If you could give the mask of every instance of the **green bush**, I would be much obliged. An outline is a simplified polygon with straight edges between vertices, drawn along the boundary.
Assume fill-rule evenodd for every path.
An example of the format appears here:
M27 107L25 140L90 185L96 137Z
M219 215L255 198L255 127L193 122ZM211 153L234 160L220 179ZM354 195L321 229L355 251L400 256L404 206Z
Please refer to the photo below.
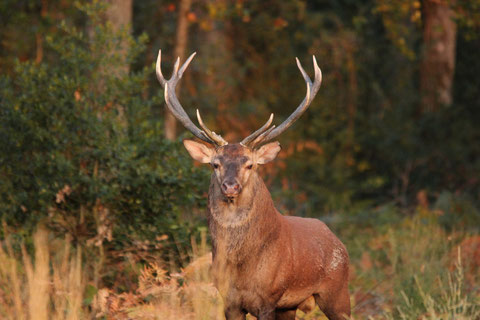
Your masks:
M163 110L163 98L159 85L154 96L149 96L148 82L154 68L150 65L140 70L127 70L143 53L148 38L144 35L134 39L126 30L114 31L111 25L103 23L100 18L105 7L95 2L87 5L78 5L78 23L62 22L55 36L46 36L48 58L39 64L16 61L13 76L3 76L0 81L0 139L2 143L0 154L0 217L10 225L27 233L41 220L49 215L49 226L60 232L69 232L78 242L89 240L98 245L112 233L116 249L135 238L152 239L157 235L168 234L175 230L177 242L189 241L189 234L195 230L199 219L194 214L199 205L204 206L203 194L208 180L205 172L194 168L179 142L164 141L161 121L155 114L155 110Z

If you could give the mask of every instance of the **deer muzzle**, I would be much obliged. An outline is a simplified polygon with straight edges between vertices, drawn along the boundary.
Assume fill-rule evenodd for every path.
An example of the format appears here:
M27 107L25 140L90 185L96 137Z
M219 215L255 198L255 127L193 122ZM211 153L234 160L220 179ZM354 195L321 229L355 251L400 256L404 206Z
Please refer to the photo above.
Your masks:
M226 180L222 183L221 187L222 193L227 197L232 198L238 196L238 195L241 191L241 187L239 183L237 181L233 180Z

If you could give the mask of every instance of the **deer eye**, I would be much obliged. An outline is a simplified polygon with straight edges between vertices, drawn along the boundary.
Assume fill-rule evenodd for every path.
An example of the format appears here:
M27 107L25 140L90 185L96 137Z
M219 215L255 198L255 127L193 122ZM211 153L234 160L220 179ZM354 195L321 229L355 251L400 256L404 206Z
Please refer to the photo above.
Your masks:
M251 165L246 166L246 169L252 169L253 168L253 164L249 164Z
M218 169L219 168L219 164L217 163L213 163L212 165L214 169Z

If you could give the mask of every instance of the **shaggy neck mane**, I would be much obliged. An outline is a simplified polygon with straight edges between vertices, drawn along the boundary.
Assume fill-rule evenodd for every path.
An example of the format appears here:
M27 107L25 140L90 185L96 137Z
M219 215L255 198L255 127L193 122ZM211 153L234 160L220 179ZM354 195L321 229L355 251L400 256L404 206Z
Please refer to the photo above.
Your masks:
M246 254L253 254L251 250L255 250L255 243L258 243L259 239L266 244L270 241L278 236L278 227L280 215L275 208L271 196L262 179L261 179L255 171L250 178L247 186L243 189L241 193L233 202L229 202L222 193L219 185L216 179L212 176L210 187L208 205L209 209L208 220L210 231L212 235L213 253L219 250L225 250L229 257L233 257L232 253L235 251L236 258L244 257L239 251L243 251ZM224 245L224 248L218 248L219 244Z

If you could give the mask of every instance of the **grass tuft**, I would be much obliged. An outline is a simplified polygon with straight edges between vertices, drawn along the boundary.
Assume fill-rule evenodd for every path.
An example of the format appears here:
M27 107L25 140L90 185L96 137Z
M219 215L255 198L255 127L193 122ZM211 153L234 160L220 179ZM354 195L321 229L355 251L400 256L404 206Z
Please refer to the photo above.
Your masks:
M0 314L2 319L60 320L69 320L84 319L88 317L89 311L83 305L85 286L85 276L82 267L82 254L79 248L72 249L70 241L66 240L59 241L60 247L53 250L54 245L49 240L49 232L41 225L33 235L33 244L34 250L33 254L28 253L26 248L22 243L20 255L15 254L11 242L11 237L7 235L0 250Z

